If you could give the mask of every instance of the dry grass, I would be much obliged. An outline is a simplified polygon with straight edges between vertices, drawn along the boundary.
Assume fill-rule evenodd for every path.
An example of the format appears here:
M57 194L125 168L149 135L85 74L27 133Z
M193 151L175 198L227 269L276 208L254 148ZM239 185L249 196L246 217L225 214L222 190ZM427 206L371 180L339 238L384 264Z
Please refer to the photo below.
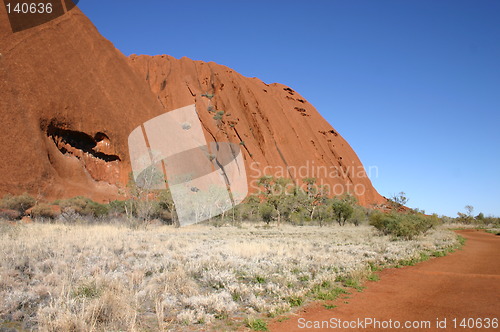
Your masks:
M454 245L457 241L455 235L449 231L439 230L413 241L394 241L387 237L379 237L370 226L322 227L285 227L266 229L247 224L239 228L233 227L215 228L207 226L195 226L178 229L165 226L159 226L136 230L114 225L73 225L35 224L21 225L0 224L0 321L23 321L26 327L47 331L108 331L113 330L142 331L171 330L210 330L250 316L273 316L290 310L298 299L308 300L314 286L327 282L333 284L340 278L362 278L373 265L395 264L401 260L419 257L421 251L433 251Z

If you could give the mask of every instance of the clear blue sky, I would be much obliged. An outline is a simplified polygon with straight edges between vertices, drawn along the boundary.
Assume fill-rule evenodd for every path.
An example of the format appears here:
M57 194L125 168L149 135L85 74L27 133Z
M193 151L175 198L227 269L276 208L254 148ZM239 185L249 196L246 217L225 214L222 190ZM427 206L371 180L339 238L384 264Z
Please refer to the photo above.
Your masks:
M386 197L403 190L410 197L409 206L454 217L467 204L473 205L476 213L500 215L500 0L459 0L295 1L291 0L243 1L236 0L218 1L110 1L82 0L79 5L103 35L125 54L168 54L178 58L185 56L196 60L213 61L230 67L246 76L257 77L268 83L277 82L291 86L311 102L318 110L350 143L366 167L377 166L380 174L371 180L379 192Z

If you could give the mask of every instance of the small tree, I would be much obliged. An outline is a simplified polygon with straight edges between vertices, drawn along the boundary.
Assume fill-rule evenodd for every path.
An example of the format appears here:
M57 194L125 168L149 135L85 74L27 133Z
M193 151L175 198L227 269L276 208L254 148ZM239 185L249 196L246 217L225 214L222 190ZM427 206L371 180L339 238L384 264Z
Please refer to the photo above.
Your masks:
M331 206L335 220L339 223L340 226L344 226L349 218L351 217L354 211L354 206L355 198L348 194L339 198L335 198L332 203Z
M474 207L471 205L466 205L465 208L466 212L468 217L472 217L473 215Z
M259 212L259 206L261 202L259 197L256 195L249 195L245 200L243 204L238 205L238 210L240 211L240 215L241 219L255 220L258 218Z
M315 219L314 215L318 206L323 205L328 196L328 189L324 186L318 186L316 178L306 178L302 180L306 186L306 193L307 197L303 201L304 208L309 212L309 218L311 221Z
M404 206L408 203L409 199L406 194L406 193L402 191L397 194L393 194L391 198L389 198L389 201L394 209L398 209Z
M475 217L476 221L480 222L484 222L485 218L484 214L482 212L480 213Z
M326 201L322 204L317 206L315 215L315 219L319 222L320 227L322 227L325 222L331 217L332 213L332 209L330 201Z
M273 177L271 176L263 176L258 179L257 184L264 189L263 194L266 196L270 195L271 193Z
M159 193L158 198L159 202L158 205L160 209L167 212L168 213L173 225L177 226L175 227L180 227L180 225L179 221L177 217L177 213L175 208L175 204L172 197L170 190L170 188L165 189L167 190L163 190Z
M348 204L347 203L340 200L334 200L334 201L331 206L335 219L339 224L340 226L344 226L347 220L351 216L353 212L353 207Z
M269 225L272 220L274 209L270 204L263 202L265 203L261 203L259 207L259 212L262 219L265 222Z
M125 206L127 217L131 218L134 213L141 221L149 222L151 217L157 208L157 201L153 200L158 193L158 187L165 187L165 179L163 173L158 169L156 165L152 165L146 169L134 180L132 173L129 176L129 182L127 186L132 200L127 204Z
M457 213L458 217L457 216L457 221L467 224L469 224L473 222L474 221L473 212L474 208L470 205L466 205L465 207L466 213L459 212Z
M287 212L290 208L290 202L289 197L292 193L290 192L290 188L291 180L286 178L276 178L269 176L265 176L258 179L258 184L264 189L262 193L264 195L264 199L266 203L273 207L276 213L278 226L279 227L281 223L282 216L287 214Z
M356 226L358 226L363 222L368 220L368 213L369 213L367 209L361 206L355 204L353 213L349 221L355 225Z

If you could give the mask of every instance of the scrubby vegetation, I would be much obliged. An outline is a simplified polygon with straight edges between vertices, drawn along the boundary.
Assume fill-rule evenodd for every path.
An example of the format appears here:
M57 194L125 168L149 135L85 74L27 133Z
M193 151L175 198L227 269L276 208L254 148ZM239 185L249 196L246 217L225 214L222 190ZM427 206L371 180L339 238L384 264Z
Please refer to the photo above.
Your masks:
M228 225L237 225L243 222L264 222L268 224L275 223L279 226L285 224L300 226L311 225L324 226L336 224L343 226L348 224L361 225L372 225L383 234L405 239L412 239L423 234L440 224L457 224L469 227L500 228L500 218L486 216L482 213L473 216L473 206L466 206L466 213L459 212L456 218L426 214L423 210L406 208L402 204L409 201L403 191L389 199L387 205L382 207L367 208L359 206L354 196L347 194L331 198L325 187L318 184L314 178L305 178L300 186L287 179L264 176L257 181L260 191L247 197L243 203L222 215L213 218L206 223L217 226ZM119 220L123 223L136 227L154 222L170 225L177 225L175 205L168 190L148 190L139 188L131 181L127 189L130 199L102 204L85 197L77 197L49 202L38 201L25 193L19 196L7 195L0 199L0 218L15 220L27 216L35 220L48 222L85 223L106 222L110 220Z
M48 219L52 220L56 218L58 215L58 211L54 209L51 205L44 203L39 203L34 206L31 210L31 211L30 215L34 218L38 220Z
M7 193L0 201L0 209L5 209L3 210L11 211L10 216L16 219L24 215L26 211L35 205L36 201L31 195L25 194L18 196L14 196ZM6 215L9 216L9 214Z
M370 224L386 235L393 235L393 236L410 240L428 231L438 225L440 222L439 218L435 215L427 216L421 213L407 213L407 214L391 212L392 213L387 213L375 212L370 217Z
M366 225L356 226L352 225L324 227L283 225L279 228L266 226L262 223L244 223L236 227L218 227L199 225L181 228L158 225L135 229L117 224L67 224L37 223L12 225L3 223L0 235L0 320L23 322L28 330L34 328L45 331L181 330L210 330L219 331L236 322L264 328L266 319L285 313L312 300L332 300L348 292L360 290L362 281L371 276L374 270L386 266L398 266L402 262L420 259L422 253L430 254L456 245L456 236L451 232L437 229L416 240L394 240L389 236L380 236L374 228Z
M19 196L6 195L0 203L0 321L21 322L28 328L47 331L130 330L181 330L188 324L190 330L221 330L233 324L259 330L267 329L266 318L280 315L313 300L329 301L353 291L361 291L363 280L378 280L374 272L384 267L412 265L431 257L444 255L460 245L462 239L438 226L442 224L469 227L487 227L497 233L500 229L499 219L480 214L474 217L472 206L455 218L428 216L422 211L405 208L397 199L393 209L368 209L359 206L351 195L330 198L325 188L317 185L315 179L304 179L302 186L293 185L289 180L264 177L257 182L261 190L233 209L200 225L177 228L175 207L168 191L148 191L129 185L130 199L102 204L83 197L78 197L50 202L41 202L26 194ZM29 223L11 221L29 216L35 222Z
M110 206L106 204L100 204L89 199L84 197L76 197L71 199L63 200L59 200L54 203L60 207L63 214L71 214L75 213L81 216L86 216L90 217L99 218L107 216L109 212Z

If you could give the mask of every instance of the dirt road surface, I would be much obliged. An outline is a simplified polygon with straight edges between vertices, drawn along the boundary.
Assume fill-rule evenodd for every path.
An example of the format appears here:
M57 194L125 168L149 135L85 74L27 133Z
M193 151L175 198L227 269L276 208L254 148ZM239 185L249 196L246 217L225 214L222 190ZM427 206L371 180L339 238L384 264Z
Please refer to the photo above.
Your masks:
M495 330L500 331L499 327L486 329L488 318L492 324L495 318L500 320L500 237L477 230L459 230L458 233L467 239L465 247L445 257L435 258L413 266L383 270L380 274L380 281L366 283L367 288L361 292L353 291L349 299L339 299L334 304L339 306L333 309L326 309L322 303L314 303L291 315L289 319L281 322L275 321L269 327L270 331L384 331L410 330L417 331L472 331ZM352 328L342 328L338 320L351 323ZM468 324L466 328L460 327L461 323ZM399 321L401 328L395 328ZM483 327L478 327L481 320Z

